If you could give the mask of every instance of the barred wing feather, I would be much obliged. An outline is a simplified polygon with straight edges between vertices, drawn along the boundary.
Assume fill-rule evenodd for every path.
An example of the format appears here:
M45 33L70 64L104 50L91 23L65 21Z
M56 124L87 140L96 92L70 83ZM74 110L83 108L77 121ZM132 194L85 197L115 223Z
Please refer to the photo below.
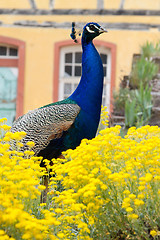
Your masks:
M29 141L34 141L35 145L33 149L36 155L47 146L52 139L60 138L62 136L63 132L68 130L72 125L74 123L75 119L80 111L80 107L76 104L61 104L59 105L52 105L37 109L30 111L26 114L19 118L14 122L12 127L11 130L13 132L17 132L24 131L27 133L26 137L21 142L25 145L24 146L21 150L23 151L27 149L27 147L26 143Z

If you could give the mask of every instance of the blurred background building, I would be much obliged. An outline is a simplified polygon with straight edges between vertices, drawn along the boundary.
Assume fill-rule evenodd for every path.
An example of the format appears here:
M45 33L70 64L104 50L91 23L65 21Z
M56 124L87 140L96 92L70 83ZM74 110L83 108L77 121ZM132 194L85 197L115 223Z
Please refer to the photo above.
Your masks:
M159 41L160 37L160 0L114 0L112 1L104 0L23 0L0 0L0 118L7 117L9 125L17 117L30 110L52 102L63 99L70 95L77 85L81 75L81 49L80 38L77 44L70 39L71 25L74 20L76 24L77 31L83 28L86 23L91 21L97 22L107 29L109 33L100 35L94 42L100 54L103 62L105 78L105 84L103 96L103 104L107 106L109 111L112 112L112 104L113 90L118 88L121 80L130 73L133 60L133 56L140 53L140 47L148 41L155 43Z

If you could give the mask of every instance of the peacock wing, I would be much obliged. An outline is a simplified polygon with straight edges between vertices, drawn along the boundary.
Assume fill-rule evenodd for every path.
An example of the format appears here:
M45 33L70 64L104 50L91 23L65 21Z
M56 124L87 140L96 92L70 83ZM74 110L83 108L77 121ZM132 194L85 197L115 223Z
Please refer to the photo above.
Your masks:
M59 104L56 105L52 104L54 105L49 105L41 108L30 111L26 114L17 119L13 124L12 128L11 129L12 132L17 132L24 131L27 133L25 138L21 141L24 145L24 147L20 150L24 150L23 151L28 148L27 147L26 143L29 141L33 141L35 144L33 150L37 156L39 151L43 150L49 143L52 139L60 138L64 132L68 130L73 124L75 120L75 119L80 111L80 107L76 104Z

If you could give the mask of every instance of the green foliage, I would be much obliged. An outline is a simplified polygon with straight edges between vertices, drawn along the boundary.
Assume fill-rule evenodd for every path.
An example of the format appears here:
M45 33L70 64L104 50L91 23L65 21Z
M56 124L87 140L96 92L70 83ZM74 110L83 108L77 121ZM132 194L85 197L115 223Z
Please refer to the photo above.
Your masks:
M147 40L147 43L141 47L141 53L144 57L145 58L149 59L154 56L159 56L160 54L160 41L157 43L156 43L155 47L153 43L149 43Z
M139 88L140 86L140 81L145 86L150 82L157 73L158 71L158 66L152 61L148 59L143 56L138 60L137 61L133 67L130 77L130 85L134 88Z
M124 109L125 103L128 99L132 99L132 92L128 89L130 88L120 88L118 92L114 92L113 96L114 98L114 109L119 112L124 113Z
M151 118L152 103L151 86L150 88L147 84L145 88L141 82L139 89L135 91L135 93L137 101L138 108L137 117L137 122L136 126L138 127L147 124L150 118Z
M158 67L154 62L153 60L152 60L154 56L159 56L160 54L160 40L154 47L154 44L152 43L147 42L146 44L141 47L141 55L140 59L138 59L134 65L133 65L131 74L130 75L130 85L134 88L139 88L140 86L140 82L142 82L145 87L153 78L157 73L158 71Z
M125 117L125 127L127 128L133 126L139 127L144 125L148 123L148 122L151 117L152 103L152 99L150 83L153 78L155 77L158 72L158 65L154 61L154 56L160 56L160 41L155 44L147 42L146 44L141 47L141 57L133 64L129 79L129 87L125 88L120 88L118 93L114 93L114 110L119 113L124 113Z
M125 104L125 126L128 127L135 126L137 118L136 103L136 99L134 99L131 101L127 99L127 100Z
M148 85L144 88L143 84L141 82L140 84L140 88L132 91L132 98L127 100L125 104L125 126L128 127L134 126L139 127L144 125L148 123L149 119L151 118L152 102L151 89Z
M157 44L156 42L155 49L155 54L156 56L160 56L160 40Z

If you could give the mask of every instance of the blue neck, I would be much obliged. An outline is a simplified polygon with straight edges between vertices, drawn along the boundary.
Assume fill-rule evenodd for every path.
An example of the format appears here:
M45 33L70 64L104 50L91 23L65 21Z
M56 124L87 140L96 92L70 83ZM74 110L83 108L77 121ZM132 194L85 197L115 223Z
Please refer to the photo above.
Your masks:
M101 59L95 47L91 41L88 42L83 36L82 39L82 47L83 51L82 56L82 76L80 82L78 86L71 96L69 98L73 100L80 106L82 110L88 113L94 117L94 119L99 120L101 108L102 101L103 81L104 76L103 73L103 67Z

